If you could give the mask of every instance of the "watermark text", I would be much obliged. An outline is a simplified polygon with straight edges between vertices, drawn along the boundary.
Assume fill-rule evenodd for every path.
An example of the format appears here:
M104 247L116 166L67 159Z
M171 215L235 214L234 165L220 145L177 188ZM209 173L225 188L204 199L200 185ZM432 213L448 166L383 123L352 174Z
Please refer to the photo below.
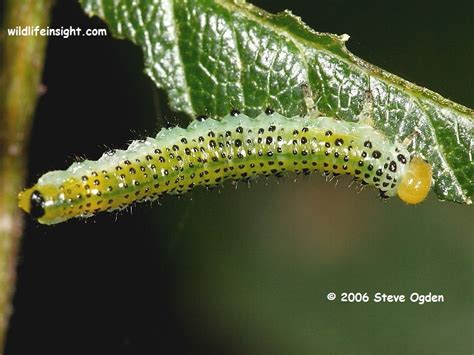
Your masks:
M7 32L8 36L40 36L57 37L61 37L65 39L72 37L84 36L89 37L107 36L107 29L103 28L89 28L83 29L79 27L75 27L71 26L67 27L62 26L60 27L55 27L27 26L18 26L11 28L7 28Z

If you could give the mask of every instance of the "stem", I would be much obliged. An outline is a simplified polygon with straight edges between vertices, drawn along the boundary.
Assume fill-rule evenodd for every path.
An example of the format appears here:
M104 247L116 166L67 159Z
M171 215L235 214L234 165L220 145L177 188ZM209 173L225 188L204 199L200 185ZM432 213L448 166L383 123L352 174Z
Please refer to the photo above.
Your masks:
M17 254L23 226L21 213L17 205L17 194L24 185L26 173L27 149L34 110L40 92L39 87L43 67L47 37L35 36L8 36L6 29L18 26L35 26L46 27L49 22L52 0L8 0L4 5L4 18L3 29L0 34L1 45L0 56L0 353L4 347L9 318L12 312L11 302L14 289Z

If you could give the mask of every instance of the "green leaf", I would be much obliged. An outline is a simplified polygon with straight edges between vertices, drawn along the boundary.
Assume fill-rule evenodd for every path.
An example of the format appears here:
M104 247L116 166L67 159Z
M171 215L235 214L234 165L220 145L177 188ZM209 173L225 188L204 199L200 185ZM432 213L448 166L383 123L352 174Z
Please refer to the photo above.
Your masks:
M217 118L225 116L233 107L253 117L269 106L287 117L307 112L300 85L308 84L319 97L318 109L325 114L353 122L361 110L368 88L374 99L374 121L377 128L391 138L400 141L409 136L414 137L410 149L421 155L433 165L435 185L434 189L439 198L462 203L471 203L473 192L474 114L472 110L450 101L424 88L419 87L368 63L350 53L343 44L349 37L315 32L289 12L273 15L240 0L80 0L88 15L97 15L107 22L116 37L129 39L141 47L144 54L145 70L158 86L168 91L171 109L184 112L193 117L201 114Z

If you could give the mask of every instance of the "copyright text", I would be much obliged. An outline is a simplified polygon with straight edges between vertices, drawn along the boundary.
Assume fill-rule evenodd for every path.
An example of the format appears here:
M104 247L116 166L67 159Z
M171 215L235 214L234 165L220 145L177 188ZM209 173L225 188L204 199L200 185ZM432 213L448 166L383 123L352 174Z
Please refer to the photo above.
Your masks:
M389 294L382 292L371 293L363 292L341 292L339 295L333 292L329 292L326 297L329 301L333 301L337 300L342 303L412 303L422 305L429 303L445 303L445 296L441 294L425 293L413 292L409 294Z

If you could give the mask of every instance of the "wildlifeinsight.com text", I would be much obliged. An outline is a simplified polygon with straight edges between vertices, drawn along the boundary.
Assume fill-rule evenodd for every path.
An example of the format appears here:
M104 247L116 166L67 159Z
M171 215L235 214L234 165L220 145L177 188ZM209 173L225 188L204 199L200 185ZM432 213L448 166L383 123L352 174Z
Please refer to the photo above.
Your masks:
M42 36L59 37L66 38L80 36L92 37L99 36L107 36L107 29L103 28L91 28L83 29L79 27L72 27L74 26L64 27L63 26L56 28L48 27L32 26L17 26L12 28L8 28L7 31L8 36Z

